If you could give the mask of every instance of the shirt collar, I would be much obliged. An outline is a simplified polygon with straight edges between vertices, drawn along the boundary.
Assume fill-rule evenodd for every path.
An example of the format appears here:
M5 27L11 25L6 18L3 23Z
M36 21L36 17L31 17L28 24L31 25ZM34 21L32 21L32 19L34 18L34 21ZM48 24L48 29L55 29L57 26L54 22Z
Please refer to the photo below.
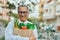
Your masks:
M25 22L23 22L18 19L18 23L22 23L27 24L28 23L27 19Z

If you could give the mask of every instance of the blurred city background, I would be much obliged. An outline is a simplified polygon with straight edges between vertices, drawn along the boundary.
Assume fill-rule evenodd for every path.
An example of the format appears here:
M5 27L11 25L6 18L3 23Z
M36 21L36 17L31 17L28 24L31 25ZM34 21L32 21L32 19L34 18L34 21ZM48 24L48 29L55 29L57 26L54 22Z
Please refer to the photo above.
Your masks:
M0 40L4 40L4 32L9 22L15 18L18 18L18 11L17 13L18 10L17 9L20 4L23 4L28 6L29 10L29 16L28 20L32 22L37 25L38 35L38 39L41 40L60 40L60 0L0 0Z

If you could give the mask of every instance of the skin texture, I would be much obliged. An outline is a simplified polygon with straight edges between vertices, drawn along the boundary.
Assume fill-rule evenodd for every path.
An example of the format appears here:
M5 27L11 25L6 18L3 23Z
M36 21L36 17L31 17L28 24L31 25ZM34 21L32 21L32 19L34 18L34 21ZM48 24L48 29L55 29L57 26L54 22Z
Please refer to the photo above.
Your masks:
M28 39L31 40L36 40L36 37L32 34L30 38Z
M29 15L28 10L28 8L26 7L19 7L18 10L18 14L20 21L25 22L27 19ZM32 34L29 38L29 40L36 40L36 37Z
M28 13L28 9L25 7L19 7L18 9L18 13L19 19L23 22L25 22L27 19L29 14Z

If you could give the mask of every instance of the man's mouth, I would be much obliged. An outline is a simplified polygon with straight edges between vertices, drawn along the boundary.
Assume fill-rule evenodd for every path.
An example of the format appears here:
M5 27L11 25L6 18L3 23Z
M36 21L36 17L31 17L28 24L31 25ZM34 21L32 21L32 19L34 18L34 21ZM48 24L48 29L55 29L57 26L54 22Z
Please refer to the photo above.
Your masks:
M20 16L23 18L24 18L24 16Z

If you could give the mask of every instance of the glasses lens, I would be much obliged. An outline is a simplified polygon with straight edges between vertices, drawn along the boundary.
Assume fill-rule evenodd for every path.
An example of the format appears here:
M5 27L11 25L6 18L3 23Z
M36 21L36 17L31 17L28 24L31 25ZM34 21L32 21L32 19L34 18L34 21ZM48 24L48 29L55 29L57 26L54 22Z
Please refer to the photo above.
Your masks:
M18 13L27 13L29 12L23 11L18 11Z

